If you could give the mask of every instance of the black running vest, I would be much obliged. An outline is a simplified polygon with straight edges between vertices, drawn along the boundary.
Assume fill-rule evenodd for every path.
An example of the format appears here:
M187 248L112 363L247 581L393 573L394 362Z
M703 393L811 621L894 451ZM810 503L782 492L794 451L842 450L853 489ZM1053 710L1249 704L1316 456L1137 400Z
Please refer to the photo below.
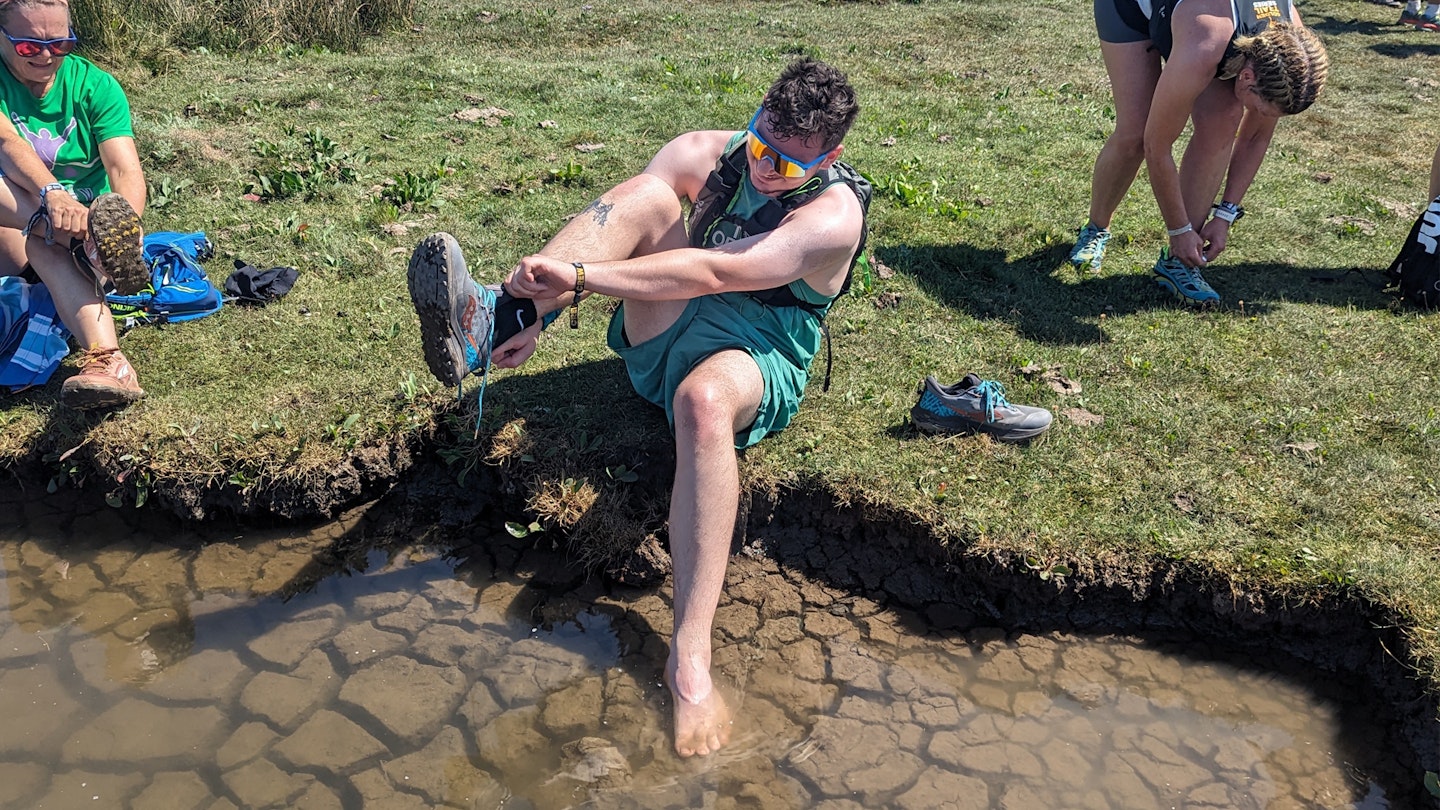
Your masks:
M871 184L847 163L839 162L817 174L801 186L770 200L747 219L731 212L748 168L743 142L718 161L693 205L688 224L691 247L715 247L711 240L714 231L721 222L731 225L736 234L733 238L743 238L774 230L787 213L813 200L832 185L844 182L855 193L861 205L863 216L868 216L868 207L872 194ZM787 285L747 294L770 306L796 306L821 319L830 304L819 305L798 299ZM831 301L848 291L854 264L865 247L868 228L862 223L862 237L853 256L841 290Z

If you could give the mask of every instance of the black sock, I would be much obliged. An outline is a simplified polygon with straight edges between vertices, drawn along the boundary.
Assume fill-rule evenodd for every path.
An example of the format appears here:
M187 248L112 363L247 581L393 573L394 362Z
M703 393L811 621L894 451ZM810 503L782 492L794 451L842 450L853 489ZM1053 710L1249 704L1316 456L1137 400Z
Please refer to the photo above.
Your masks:
M500 346L512 337L535 323L539 317L533 300L513 297L502 288L497 294L494 331L494 346Z

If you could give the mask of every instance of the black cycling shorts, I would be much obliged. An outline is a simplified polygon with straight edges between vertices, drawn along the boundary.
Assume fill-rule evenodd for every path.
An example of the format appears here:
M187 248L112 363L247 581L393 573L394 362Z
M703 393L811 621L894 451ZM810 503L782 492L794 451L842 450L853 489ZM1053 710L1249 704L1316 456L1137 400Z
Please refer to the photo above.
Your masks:
M1147 41L1151 39L1149 19L1145 15L1137 0L1094 0L1094 14L1100 41L1112 43L1126 43Z

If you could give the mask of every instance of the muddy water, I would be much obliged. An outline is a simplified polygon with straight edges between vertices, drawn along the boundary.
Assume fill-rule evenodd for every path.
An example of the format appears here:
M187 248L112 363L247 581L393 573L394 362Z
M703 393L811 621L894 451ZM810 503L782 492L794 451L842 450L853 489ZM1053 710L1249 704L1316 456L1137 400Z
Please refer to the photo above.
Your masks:
M669 625L668 592L610 588L579 576L535 541L498 536L454 550L432 548L421 539L371 537L361 511L313 531L185 529L159 517L8 491L0 499L0 808L490 808L872 808L1386 808L1415 793L1386 746L1382 713L1351 701L1363 692L1282 664L1260 669L1197 642L973 631L962 636L931 633L916 616L824 586L758 555L736 555L717 623L717 670L739 716L730 748L705 760L680 761L670 753L668 695L659 682Z

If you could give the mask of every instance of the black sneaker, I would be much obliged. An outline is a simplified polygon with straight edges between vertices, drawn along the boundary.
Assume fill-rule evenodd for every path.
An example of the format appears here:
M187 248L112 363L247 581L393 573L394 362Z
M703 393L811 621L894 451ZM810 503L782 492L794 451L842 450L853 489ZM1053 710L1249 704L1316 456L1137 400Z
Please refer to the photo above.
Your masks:
M999 441L1016 442L1027 440L1046 431L1053 420L1050 412L1043 408L1011 404L1005 397L1003 386L996 381L982 380L974 374L967 374L962 380L952 386L943 386L932 376L927 376L919 388L920 399L911 411L911 422L921 431L931 433L987 433Z

